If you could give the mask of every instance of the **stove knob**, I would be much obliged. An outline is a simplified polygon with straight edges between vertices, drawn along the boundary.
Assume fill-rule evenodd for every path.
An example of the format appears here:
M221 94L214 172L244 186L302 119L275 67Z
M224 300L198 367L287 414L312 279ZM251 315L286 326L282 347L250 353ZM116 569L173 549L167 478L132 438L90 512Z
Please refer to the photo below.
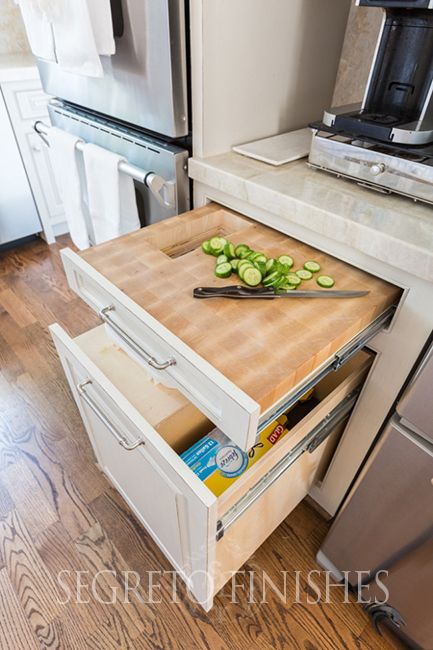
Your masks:
M370 166L370 171L372 175L377 176L384 172L386 168L384 163L375 163Z

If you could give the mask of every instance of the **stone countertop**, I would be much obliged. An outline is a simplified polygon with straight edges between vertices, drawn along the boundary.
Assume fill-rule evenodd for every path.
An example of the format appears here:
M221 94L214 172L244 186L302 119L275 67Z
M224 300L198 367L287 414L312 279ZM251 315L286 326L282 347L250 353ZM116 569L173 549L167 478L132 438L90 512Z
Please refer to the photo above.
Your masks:
M401 268L414 275L433 282L433 207L394 195L385 195L360 187L354 182L335 177L325 172L309 168L304 160L276 167L231 152L204 159L192 158L189 162L189 175L193 179L243 201L354 248L391 266Z
M12 81L18 81L32 79L38 79L39 75L35 59L31 53L16 53L14 54L4 54L0 55L0 83Z

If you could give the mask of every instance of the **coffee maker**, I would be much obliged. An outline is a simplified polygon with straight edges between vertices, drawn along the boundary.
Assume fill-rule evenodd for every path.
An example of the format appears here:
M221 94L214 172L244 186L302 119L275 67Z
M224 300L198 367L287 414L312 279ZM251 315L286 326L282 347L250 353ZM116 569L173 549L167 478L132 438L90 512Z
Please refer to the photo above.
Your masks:
M311 166L354 179L363 184L381 191L401 193L415 199L433 203L433 0L357 0L356 5L381 8L384 16L362 104L331 108L325 111L322 122L312 124L313 138L309 161Z

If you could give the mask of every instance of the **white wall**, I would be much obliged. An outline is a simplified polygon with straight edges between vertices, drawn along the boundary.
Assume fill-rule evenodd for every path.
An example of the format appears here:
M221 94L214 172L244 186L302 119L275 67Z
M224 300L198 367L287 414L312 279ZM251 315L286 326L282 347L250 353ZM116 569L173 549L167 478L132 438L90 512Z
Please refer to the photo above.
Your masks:
M351 0L191 0L192 17L194 138L196 156L208 156L228 151L233 145L299 128L322 116L323 108L330 107Z
M0 0L0 55L5 54L21 52L28 52L29 48L19 8L13 0Z

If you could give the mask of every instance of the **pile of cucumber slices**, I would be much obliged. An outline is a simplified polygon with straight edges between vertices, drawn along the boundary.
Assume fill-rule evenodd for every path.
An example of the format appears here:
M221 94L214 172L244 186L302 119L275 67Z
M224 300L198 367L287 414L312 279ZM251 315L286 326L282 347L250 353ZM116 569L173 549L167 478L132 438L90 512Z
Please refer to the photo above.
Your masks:
M282 255L277 258L268 258L264 253L255 251L245 244L235 245L219 235L203 242L202 247L203 252L216 258L215 275L219 278L228 278L235 272L245 284L251 287L256 287L261 284L267 287L272 287L276 290L284 291L295 290L304 281L311 280L315 275L317 284L323 288L331 288L334 284L334 279L326 275L317 275L321 269L320 265L314 261L306 261L300 270L293 271L294 261L290 255Z

